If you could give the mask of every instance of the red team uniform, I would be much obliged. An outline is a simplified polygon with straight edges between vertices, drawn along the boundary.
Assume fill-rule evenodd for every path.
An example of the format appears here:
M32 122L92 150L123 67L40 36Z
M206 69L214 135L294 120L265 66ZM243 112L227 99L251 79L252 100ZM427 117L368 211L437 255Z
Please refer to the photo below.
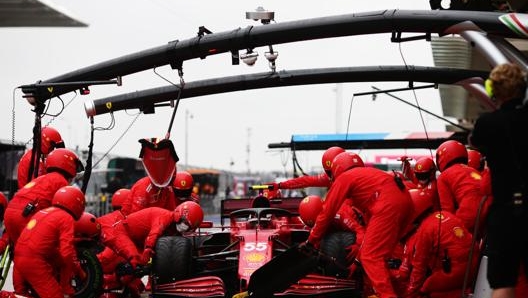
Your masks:
M67 295L73 295L74 291L71 285L73 274L83 272L77 259L74 244L74 221L79 219L84 212L85 204L84 195L77 187L67 186L58 190L53 198L53 206L39 211L31 219L22 232L15 247L13 281L15 293L22 295L29 295L28 288L40 297L53 298L63 298ZM55 277L59 275L59 280Z
M390 276L386 263L392 252L409 223L413 208L411 197L403 185L403 189L397 184L393 175L378 169L365 167L360 157L352 153L345 152L338 155L334 160L332 166L332 175L335 179L327 195L323 209L317 218L315 225L311 231L308 242L317 246L333 220L338 210L346 199L350 199L352 204L368 217L364 239L359 255L360 261L371 282L373 287L380 297L397 297L390 282Z

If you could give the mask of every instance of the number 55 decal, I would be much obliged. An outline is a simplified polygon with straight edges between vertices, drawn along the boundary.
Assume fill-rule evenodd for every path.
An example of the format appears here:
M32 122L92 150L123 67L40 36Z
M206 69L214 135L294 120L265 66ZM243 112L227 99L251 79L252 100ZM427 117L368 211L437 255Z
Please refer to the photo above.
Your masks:
M261 242L257 243L253 242L246 242L244 246L244 251L254 251L252 250L261 251L265 251L267 248L267 243L265 242Z

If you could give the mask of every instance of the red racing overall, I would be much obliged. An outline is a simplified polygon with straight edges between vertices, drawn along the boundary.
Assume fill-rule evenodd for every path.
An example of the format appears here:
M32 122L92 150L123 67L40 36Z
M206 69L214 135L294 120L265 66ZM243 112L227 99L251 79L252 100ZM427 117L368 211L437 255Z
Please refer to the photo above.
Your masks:
M146 250L152 252L156 244L158 238L167 232L170 227L174 222L174 211L170 211L166 209L158 207L150 207L138 211L128 215L126 219L118 223L115 227L115 234L116 238L115 245L112 249L121 256L128 260L130 260L139 253L140 254ZM148 262L147 257L143 257L142 264Z
M31 160L32 150L27 150L21 158L18 164L17 177L18 189L24 188L25 183L26 185L29 181L33 180L33 177L30 178L28 175L31 162ZM44 164L41 160L39 163L38 176L40 176L46 173L45 170L45 166Z
M52 207L36 212L21 234L14 252L14 266L13 281L15 293L22 295L28 295L25 284L29 284L34 291L41 297L52 298L64 298L64 295L72 295L74 291L71 285L71 281L78 264L74 244L74 220L71 214L60 208ZM56 278L59 273L60 281Z
M342 173L333 183L328 193L321 213L317 218L315 225L310 234L308 241L317 246L323 236L328 229L334 217L346 198L350 198L352 204L367 216L368 220L359 258L375 290L381 298L396 297L390 281L390 275L386 263L401 236L408 225L413 211L413 203L407 190L401 190L396 183L393 175L375 168L365 167L356 167Z
M459 163L451 166L441 172L437 179L437 186L442 210L450 212L454 214L463 221L469 232L473 233L479 207L480 203L484 196L482 188L482 176L478 171L464 164ZM491 200L487 200L481 211L480 218L480 223L483 223L488 211Z
M4 220L5 227L11 242L16 244L19 236L22 231L31 217L36 211L41 210L50 206L53 196L58 189L69 184L65 177L61 174L57 172L51 172L36 178L19 190L16 193L9 203L5 213ZM23 216L23 211L29 203L34 203L35 207L34 211L26 216Z
M162 188L156 187L151 181L148 176L139 180L132 186L129 199L123 203L122 212L126 215L128 215L139 210L149 207L160 207L169 210L174 210L176 207L175 197L171 187L169 186Z
M457 298L461 296L461 293L469 254L472 243L472 236L464 225L464 222L448 211L435 212L424 219L417 231L414 243L414 255L411 261L412 269L406 297L418 297L420 293L427 294L431 297L446 298L450 297ZM475 269L476 263L472 263L472 269ZM428 270L431 274L427 275ZM476 257L473 261L477 261Z

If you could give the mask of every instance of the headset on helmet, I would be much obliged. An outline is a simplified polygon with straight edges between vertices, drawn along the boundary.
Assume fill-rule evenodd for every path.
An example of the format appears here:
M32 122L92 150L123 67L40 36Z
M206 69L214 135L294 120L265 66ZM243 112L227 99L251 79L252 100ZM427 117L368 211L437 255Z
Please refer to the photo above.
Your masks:
M436 162L438 169L442 172L450 166L455 163L462 163L467 164L468 157L468 153L466 147L461 143L455 140L449 140L444 142L437 148L436 153Z
M432 158L428 157L420 157L416 162L414 167L414 171L416 179L420 181L426 180L430 180L434 178L437 169Z
M467 149L468 155L468 166L472 167L480 172L484 169L485 164L485 160L482 154L477 150L471 149Z
M41 153L45 155L49 154L50 152L56 148L65 148L64 143L60 134L57 130L51 127L44 127L41 131Z
M45 163L47 173L53 171L58 171L68 176L67 178L72 178L76 176L76 173L85 170L81 162L75 153L68 149L63 148L59 148L52 151L47 157Z
M176 208L174 212L174 220L176 224L177 231L181 233L193 231L199 227L203 220L204 215L201 206L195 202L191 201L186 201L179 204Z
M332 173L332 179L336 179L344 172L350 169L357 167L364 167L364 163L360 156L354 153L350 152L342 152L335 157L332 163L331 171Z
M84 211L80 218L76 221L74 225L74 229L75 237L80 238L91 238L91 239L99 237L101 231L101 227L96 218L93 214Z
M339 154L346 151L342 148L337 146L333 146L333 147L328 148L324 153L322 157L322 165L325 172L330 175L331 173L332 163L335 157Z
M52 205L58 207L67 211L73 216L75 220L79 220L85 209L85 197L83 193L79 188L72 186L64 186L57 191L54 195L52 201Z
M320 196L314 195L309 195L302 200L299 205L299 215L302 221L306 226L310 227L314 227L318 214L322 211L323 202Z
M114 192L114 193L111 198L111 205L113 210L120 210L125 202L128 200L131 192L131 190L126 188L121 188Z

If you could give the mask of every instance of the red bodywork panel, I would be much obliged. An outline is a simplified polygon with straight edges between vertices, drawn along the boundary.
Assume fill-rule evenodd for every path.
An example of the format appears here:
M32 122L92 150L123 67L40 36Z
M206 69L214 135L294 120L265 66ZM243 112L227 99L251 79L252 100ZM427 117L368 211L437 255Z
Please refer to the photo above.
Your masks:
M225 297L225 291L223 281L219 277L213 276L207 276L205 277L201 277L183 280L172 283L167 284L157 285L156 290L156 294L167 294L171 296L184 297L211 297L209 298L218 297Z
M238 276L241 281L241 286L247 285L252 273L270 260L273 256L273 243L271 243L270 239L277 232L274 230L264 230L256 229L254 230L240 230L238 236L240 240ZM245 287L240 290L245 291Z

